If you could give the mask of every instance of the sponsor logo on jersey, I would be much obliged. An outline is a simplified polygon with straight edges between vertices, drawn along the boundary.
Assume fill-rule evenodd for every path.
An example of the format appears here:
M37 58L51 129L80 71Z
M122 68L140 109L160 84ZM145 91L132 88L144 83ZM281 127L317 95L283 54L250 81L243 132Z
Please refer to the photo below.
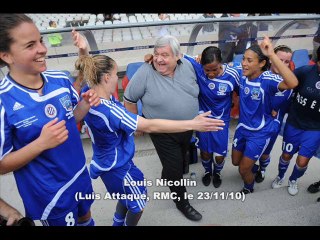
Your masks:
M65 95L65 96L59 99L62 105L66 110L67 111L72 111L73 107L72 108L72 103L70 98L69 95Z
M51 118L55 118L57 115L57 111L55 107L51 104L47 104L45 107L45 113L47 117Z
M25 106L18 102L15 102L14 106L13 107L13 111L16 111L24 107Z
M320 89L320 81L318 81L317 83L316 81L315 87L318 89Z
M215 84L213 83L209 83L208 86L212 91L215 87Z
M260 94L260 88L252 88L251 91L251 98L254 100L260 100L259 96Z
M228 85L224 83L219 83L218 89L219 89L218 93L217 91L218 95L225 95L227 90L227 87Z

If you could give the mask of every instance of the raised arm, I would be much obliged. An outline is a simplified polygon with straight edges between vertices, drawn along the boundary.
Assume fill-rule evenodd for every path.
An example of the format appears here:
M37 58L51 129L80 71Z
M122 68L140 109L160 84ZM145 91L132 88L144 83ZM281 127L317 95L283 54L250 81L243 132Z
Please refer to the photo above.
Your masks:
M74 116L76 120L77 123L83 119L88 112L91 107L94 106L98 106L100 103L100 98L94 89L90 89L84 93L82 93L82 99L78 104L74 110Z
M87 41L84 36L83 36L78 32L74 29L72 31L72 35L73 43L79 50L79 56L85 55L89 55L89 45Z
M282 76L283 80L278 86L279 90L293 89L294 88L298 85L298 80L294 74L279 58L274 52L274 50L271 42L268 36L264 36L264 40L260 43L260 47L264 55L266 55L272 62L278 70L280 75Z

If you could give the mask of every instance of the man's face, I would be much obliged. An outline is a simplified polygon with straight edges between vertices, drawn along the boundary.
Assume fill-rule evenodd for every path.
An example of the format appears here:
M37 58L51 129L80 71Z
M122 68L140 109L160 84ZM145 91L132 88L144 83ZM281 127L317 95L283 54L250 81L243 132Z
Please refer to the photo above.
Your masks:
M153 64L156 69L161 75L168 76L172 77L177 64L177 62L179 58L176 56L174 54L170 46L168 45L166 45L166 46L155 49L154 50Z

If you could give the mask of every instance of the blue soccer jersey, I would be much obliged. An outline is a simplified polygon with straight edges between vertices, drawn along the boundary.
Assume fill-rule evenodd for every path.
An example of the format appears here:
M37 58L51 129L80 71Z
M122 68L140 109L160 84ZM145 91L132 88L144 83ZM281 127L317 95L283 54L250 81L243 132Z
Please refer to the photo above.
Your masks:
M115 102L104 99L101 99L101 103L99 106L91 108L85 118L85 122L88 127L90 138L91 136L93 151L93 157L90 166L90 176L95 179L103 173L112 169L118 168L124 165L133 159L135 149L133 133L137 130L137 115L127 111L120 102Z
M293 90L291 89L287 89L289 90L279 91L271 98L272 102L273 110L275 110L277 113L276 119L278 119L281 124L282 122L284 117L287 112L288 112L290 104L292 100L291 98L292 96Z
M295 74L299 82L298 86L294 89L295 93L295 96L290 107L287 122L299 129L306 130L320 131L320 72L318 69L318 65L314 65L312 66L303 66L294 70L294 74Z
M279 83L282 81L282 77L269 71L264 71L260 76L255 79L249 81L247 77L243 76L240 79L240 88L239 92L240 100L240 115L239 122L237 128L242 127L247 130L252 131L257 131L261 130L269 132L275 131L273 125L274 119L271 114L273 108L272 99L275 94L279 91L278 88Z
M221 76L219 76L213 79L209 79L203 70L203 66L189 56L185 55L183 56L190 61L194 68L197 78L197 82L200 88L199 101L199 112L206 112L210 110L213 118L225 120L226 125L223 130L216 132L197 132L197 136L199 139L198 148L204 151L217 154L222 156L226 156L227 152L229 136L228 132L229 130L230 113L232 104L232 94L234 90L238 90L239 84L239 75L237 71L225 64L222 65L224 71Z
M80 137L73 114L73 110L78 101L79 97L68 78L64 73L57 71L47 71L40 74L45 83L40 96L36 90L31 90L20 85L11 78L9 74L3 79L0 85L0 102L1 116L0 120L1 132L0 141L1 145L0 158L1 159L10 152L18 150L38 138L44 125L55 118L66 121L66 127L69 132L67 140L62 144L52 149L45 150L38 156L26 165L13 173L15 177L18 189L23 201L27 216L36 219L58 218L78 205L74 198L75 193L91 187L91 182L85 163L85 156Z
M224 71L222 75L217 77L214 79L209 79L206 75L201 64L197 63L194 59L189 56L184 55L185 58L189 60L192 64L195 70L197 77L197 82L199 86L200 90L199 99L199 110L202 112L206 112L210 110L213 117L217 119L221 119L225 121L225 122L230 121L230 114L232 102L232 92L238 89L239 83L239 75L237 71L226 64L222 65Z

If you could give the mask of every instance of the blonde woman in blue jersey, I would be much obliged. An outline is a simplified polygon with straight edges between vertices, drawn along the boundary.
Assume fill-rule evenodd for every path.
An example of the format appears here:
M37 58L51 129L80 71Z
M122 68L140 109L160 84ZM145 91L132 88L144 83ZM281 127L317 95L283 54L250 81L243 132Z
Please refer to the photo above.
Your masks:
M150 180L145 180L143 174L134 164L133 159L135 150L134 139L134 131L140 131L149 133L153 132L158 133L162 132L171 133L181 132L189 130L206 131L216 131L221 130L224 125L222 120L208 118L210 111L199 115L192 120L183 120L179 121L156 119L147 119L127 111L121 103L117 101L113 101L110 97L115 90L118 83L118 78L117 73L118 67L114 60L107 56L103 55L96 55L94 56L81 56L76 63L76 68L79 72L80 79L85 79L89 87L95 90L100 98L101 104L97 107L93 107L89 110L89 114L85 118L85 122L88 127L89 133L92 141L93 155L90 167L90 174L93 179L100 177L108 190L109 194L121 196L118 201L113 220L113 226L133 226L137 225L147 201L147 191L146 187L150 185Z
M79 101L79 96L66 75L59 71L47 71L46 61L45 59L47 51L39 31L31 19L23 14L0 14L0 64L8 66L9 72L0 83L0 174L5 174L9 172L13 172L26 212L25 216L35 220L41 220L44 226L72 226L76 225L89 226L94 225L90 210L93 200L77 200L76 195L92 194L93 190L90 177L85 162L85 157L79 133L75 124L82 119L91 106L99 105L100 101L93 89L82 94L83 100Z
M239 93L240 99L240 116L234 137L232 155L232 164L239 167L239 172L244 182L244 186L242 190L244 194L252 193L254 189L254 176L252 169L256 161L261 157L269 143L271 138L277 131L279 127L279 121L275 120L272 114L273 107L271 98L280 90L291 89L297 86L298 81L293 73L279 58L275 53L269 38L266 35L260 45L253 45L245 51L242 62L242 76L240 79ZM279 71L279 75L268 71L269 65L269 59Z

